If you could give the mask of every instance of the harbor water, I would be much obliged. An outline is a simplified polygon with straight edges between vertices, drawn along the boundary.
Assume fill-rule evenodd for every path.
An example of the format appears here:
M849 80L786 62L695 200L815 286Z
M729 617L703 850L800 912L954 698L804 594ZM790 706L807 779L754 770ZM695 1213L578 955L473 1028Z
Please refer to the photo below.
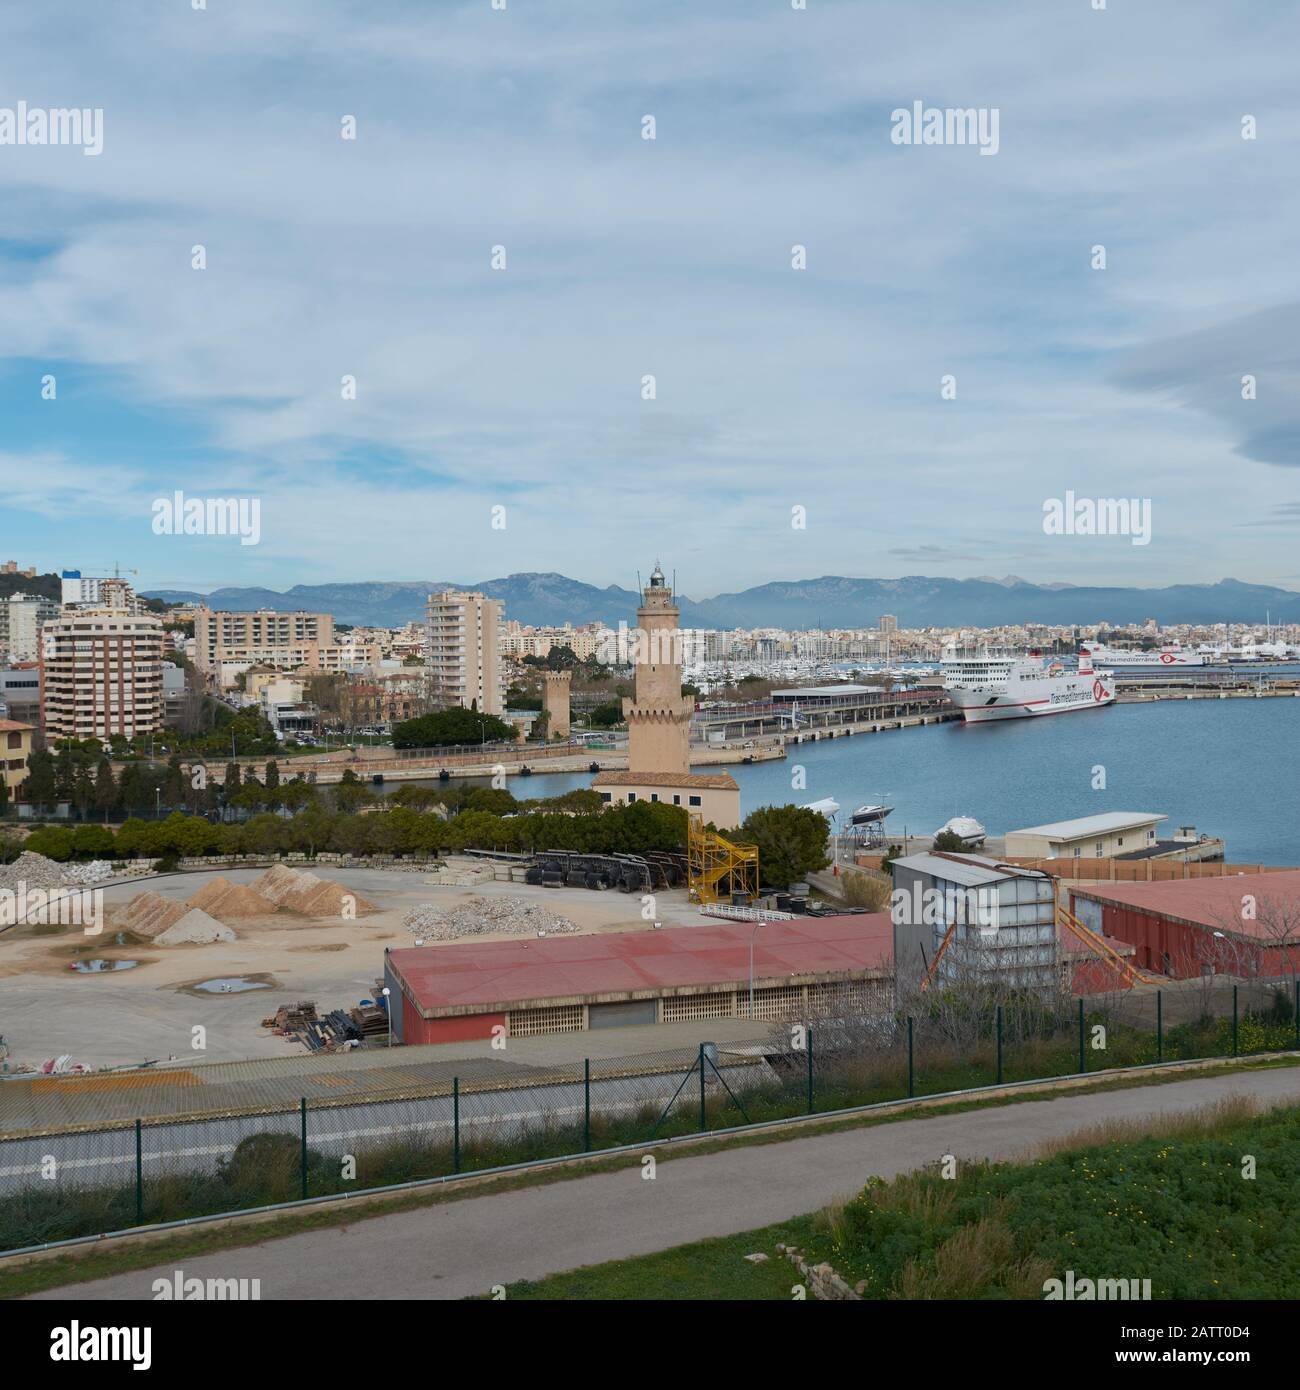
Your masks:
M805 803L831 796L846 813L866 801L894 806L887 826L896 833L932 834L954 815L973 815L995 837L1010 830L1107 811L1138 811L1165 814L1162 839L1183 824L1224 840L1229 862L1300 865L1300 698L1161 701L979 725L951 723L788 746L786 760L730 767L741 788L742 815L763 804ZM590 784L589 773L512 776L508 787L516 797L545 797ZM798 768L803 768L803 787L794 785Z

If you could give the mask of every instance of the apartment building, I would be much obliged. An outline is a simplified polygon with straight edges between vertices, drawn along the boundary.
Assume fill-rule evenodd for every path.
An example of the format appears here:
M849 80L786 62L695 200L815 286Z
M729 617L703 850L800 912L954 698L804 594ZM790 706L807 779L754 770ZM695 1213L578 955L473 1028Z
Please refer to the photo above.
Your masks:
M378 666L383 657L379 641L355 639L349 634L338 639L331 645L319 647L316 668L327 674L370 670Z
M38 658L40 650L40 633L46 622L60 615L60 604L41 595L15 593L0 602L0 651L7 652L9 659L14 662L32 661Z
M43 718L46 739L131 737L160 729L165 721L162 665L163 635L161 618L116 608L73 608L43 627L40 674Z
M0 717L0 772L11 794L17 791L26 777L28 760L32 750L32 741L35 730L31 724Z
M40 718L40 677L38 661L30 661L0 671L0 718L33 722Z
M505 706L504 662L501 649L503 604L480 593L447 591L429 595L426 649L426 660L434 698L444 706L476 707L480 712L502 717Z
M252 612L216 611L203 607L195 611L195 665L204 672L215 672L225 663L268 664L284 670L304 665L320 669L319 651L334 644L333 619L331 614L264 610Z

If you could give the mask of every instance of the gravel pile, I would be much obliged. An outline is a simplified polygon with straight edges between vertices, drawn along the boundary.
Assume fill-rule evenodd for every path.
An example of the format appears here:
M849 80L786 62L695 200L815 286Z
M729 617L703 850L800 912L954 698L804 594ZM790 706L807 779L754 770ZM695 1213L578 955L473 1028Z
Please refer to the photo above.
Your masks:
M518 897L476 897L449 909L427 903L407 912L403 920L405 926L413 935L427 940L444 941L495 933L545 935L578 933L582 929L570 920L556 915L540 904Z
M29 889L46 890L63 886L88 886L113 876L112 864L106 861L93 861L85 863L60 864L39 854L25 851L11 864L0 866L0 888L16 889L21 883Z
M63 866L41 855L25 851L11 864L0 866L0 887L14 889L24 884L28 889L51 889L65 885Z
M184 916L154 938L155 944L166 946L181 944L208 944L218 941L232 941L236 939L235 933L227 926L217 921L199 908L191 908Z

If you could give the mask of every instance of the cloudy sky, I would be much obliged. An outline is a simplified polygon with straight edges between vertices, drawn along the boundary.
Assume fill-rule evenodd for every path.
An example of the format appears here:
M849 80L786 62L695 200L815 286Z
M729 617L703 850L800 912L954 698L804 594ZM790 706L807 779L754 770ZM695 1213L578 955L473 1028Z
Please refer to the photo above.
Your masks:
M626 585L659 554L694 596L796 577L1017 574L1033 580L1150 585L1234 578L1300 588L1300 288L1297 85L1300 11L1272 0L1021 0L806 0L506 0L273 0L143 0L113 6L49 0L0 10L0 139L5 108L103 108L103 152L0 143L0 558L101 573L120 562L150 588L382 579L478 580L531 569ZM1066 494L1151 499L1152 541L1043 534L1043 504ZM262 540L152 534L152 502L175 493L260 500ZM999 149L892 143L891 111L924 106L997 109Z

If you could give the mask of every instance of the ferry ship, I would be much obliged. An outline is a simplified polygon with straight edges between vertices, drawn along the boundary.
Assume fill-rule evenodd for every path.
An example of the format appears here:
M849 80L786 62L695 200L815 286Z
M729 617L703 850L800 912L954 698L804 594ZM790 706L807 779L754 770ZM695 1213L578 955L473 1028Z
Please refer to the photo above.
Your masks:
M1113 649L1095 645L1088 648L1094 663L1106 668L1145 669L1153 670L1204 667L1211 662L1203 652L1185 650L1177 646L1167 647L1157 651L1145 651L1130 649ZM1081 648L1081 658L1086 652Z
M1094 670L1089 652L1081 650L1077 670L1068 669L1058 661L1045 661L1034 653L1022 657L1013 653L985 651L970 656L957 656L955 650L945 653L942 665L945 690L968 724L1043 715L1100 707L1115 701L1114 677L1108 672Z

